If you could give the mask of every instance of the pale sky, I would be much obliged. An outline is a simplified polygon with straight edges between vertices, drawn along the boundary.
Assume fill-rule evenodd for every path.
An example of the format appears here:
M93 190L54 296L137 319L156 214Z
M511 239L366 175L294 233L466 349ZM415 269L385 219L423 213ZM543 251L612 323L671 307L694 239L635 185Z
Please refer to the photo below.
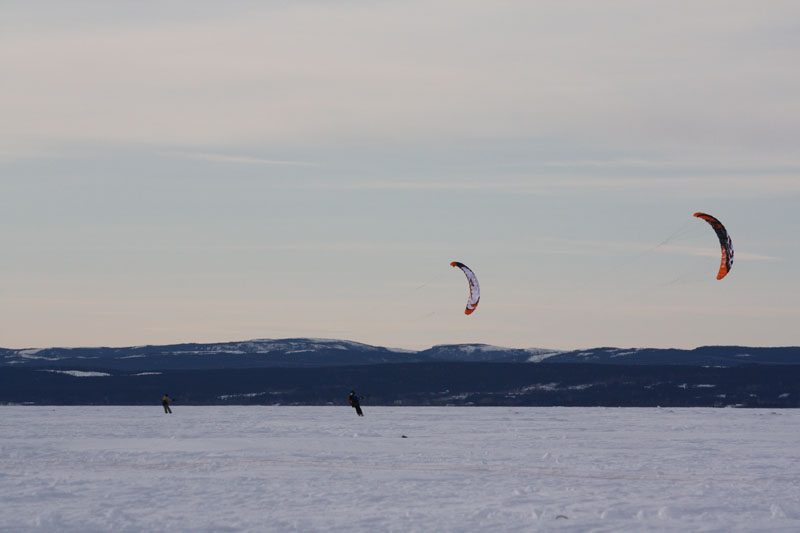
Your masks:
M566 349L600 346L692 347L711 344L800 345L800 241L800 69L800 6L797 2L663 1L193 2L0 1L0 247L0 347L132 345L306 336L336 338L410 349L446 343L479 342L506 346ZM720 249L712 228L691 214L707 211L727 224L737 254L729 277L716 281ZM482 300L474 314L464 315L468 284L451 260L470 265L481 282Z

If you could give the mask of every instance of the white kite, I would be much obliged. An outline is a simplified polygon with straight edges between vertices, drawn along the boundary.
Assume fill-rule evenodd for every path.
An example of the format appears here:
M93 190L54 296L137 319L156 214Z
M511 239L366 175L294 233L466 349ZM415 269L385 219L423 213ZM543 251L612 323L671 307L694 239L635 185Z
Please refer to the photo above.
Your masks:
M464 273L468 281L470 293L465 310L465 314L469 315L477 308L480 298L480 290L477 278L472 270L462 263L454 261L450 263L451 266L460 268Z

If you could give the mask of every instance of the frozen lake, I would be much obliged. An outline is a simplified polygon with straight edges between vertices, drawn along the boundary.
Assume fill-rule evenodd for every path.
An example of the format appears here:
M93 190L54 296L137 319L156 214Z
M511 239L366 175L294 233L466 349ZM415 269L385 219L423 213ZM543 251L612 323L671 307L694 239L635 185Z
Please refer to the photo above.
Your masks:
M359 419L350 407L197 407L174 405L172 416L155 407L0 407L0 531L398 531L800 531L800 410L578 408L364 407L365 417Z

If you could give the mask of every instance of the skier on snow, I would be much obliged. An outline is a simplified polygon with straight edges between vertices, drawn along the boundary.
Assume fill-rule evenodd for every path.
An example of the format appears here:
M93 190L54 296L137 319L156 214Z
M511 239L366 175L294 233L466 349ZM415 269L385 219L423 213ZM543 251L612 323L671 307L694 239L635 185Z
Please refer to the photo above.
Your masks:
M351 406L355 409L358 416L364 416L360 406L360 399L352 389L348 397L349 402Z
M171 409L168 404L173 401L165 392L165 394L162 399L162 405L164 409L165 413L169 413L170 414L172 413Z

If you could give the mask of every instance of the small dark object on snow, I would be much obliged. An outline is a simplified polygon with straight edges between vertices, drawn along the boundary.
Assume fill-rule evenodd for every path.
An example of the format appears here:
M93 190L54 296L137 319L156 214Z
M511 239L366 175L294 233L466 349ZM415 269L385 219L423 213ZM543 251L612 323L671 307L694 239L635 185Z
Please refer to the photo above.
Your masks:
M401 435L401 438L409 438L407 436L403 435Z
M557 514L556 519L568 519L568 517L564 515L558 515Z

